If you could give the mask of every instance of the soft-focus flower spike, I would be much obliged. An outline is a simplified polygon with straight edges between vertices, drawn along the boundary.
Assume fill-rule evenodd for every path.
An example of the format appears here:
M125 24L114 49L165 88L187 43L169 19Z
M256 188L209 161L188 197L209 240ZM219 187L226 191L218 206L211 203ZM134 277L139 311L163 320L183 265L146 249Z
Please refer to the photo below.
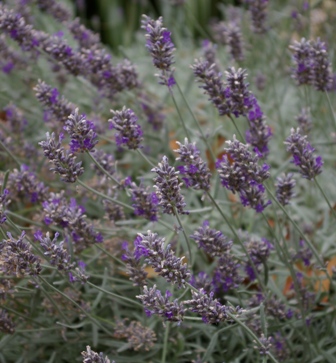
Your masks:
M199 247L201 248L212 257L221 256L226 253L230 250L232 245L232 241L229 241L227 237L222 234L222 232L210 228L208 221L205 221L202 226L197 229L194 234L189 237L194 240L195 240Z
M302 108L300 113L295 119L299 125L300 130L301 130L304 135L308 135L311 130L313 126L311 116L310 108Z
M67 120L65 123L64 130L66 130L70 136L71 140L70 145L70 150L75 153L77 152L94 151L94 146L98 143L97 136L94 130L94 124L90 121L86 120L86 116L78 114L78 107L74 112L69 115Z
M47 132L47 140L39 143L43 150L45 155L54 166L50 170L57 174L61 175L61 180L66 182L73 183L77 181L78 177L82 175L85 169L81 166L83 162L76 162L76 157L69 150L65 150L62 146L63 134L60 135L58 141L56 141L54 132L51 135Z
M40 103L44 106L45 111L52 114L57 120L61 122L65 122L69 116L74 110L74 106L70 102L66 100L64 96L60 96L57 88L54 88L44 82L39 80L37 84L34 88L35 94L36 92L36 97Z
M209 99L215 106L218 110L220 115L228 115L231 113L231 109L227 99L229 96L226 90L226 86L222 79L222 75L216 71L216 67L215 65L201 59L199 60L196 59L194 64L191 67L197 80L202 85L199 87L203 89L205 94L209 95Z
M252 26L252 31L258 34L262 34L266 32L267 30L266 26L267 14L268 0L245 0L245 3L248 4L248 7L251 14Z
M110 128L115 129L117 133L116 134L116 142L118 146L126 145L130 149L134 150L139 148L141 143L143 139L143 132L140 125L137 122L138 119L134 112L130 109L128 109L124 106L121 111L115 111L111 110L112 115L113 113L113 118L107 121L111 123Z
M211 174L209 169L207 165L200 156L200 152L197 147L195 143L189 143L186 137L184 144L177 142L175 142L179 145L179 149L173 150L180 155L175 159L184 163L185 165L177 168L184 177L182 179L185 183L187 187L193 188L197 190L201 190L208 191L210 188L210 184Z
M141 183L138 187L133 181L130 186L130 190L133 203L132 204L134 211L135 215L144 217L146 219L153 222L158 220L158 199L155 192L150 192L150 188L142 186Z
M284 206L289 204L292 198L295 197L294 186L295 188L296 182L294 178L293 180L293 175L294 174L291 173L287 174L283 174L279 177L277 178L276 189L276 197L280 203Z
M323 161L321 156L315 157L314 152L315 150L307 140L307 136L302 136L299 129L291 128L291 135L286 139L285 143L287 150L291 152L293 158L292 162L300 168L300 172L305 179L311 180L321 173L322 173Z
M169 87L173 86L175 82L173 74L175 69L171 66L174 64L173 53L175 49L173 44L171 40L171 32L163 27L163 20L161 16L156 20L152 19L146 15L143 14L142 27L146 32L145 36L147 40L146 47L151 54L154 66L160 70L160 74L157 75L160 79L159 83L166 85Z
M0 311L0 331L5 334L14 334L15 330L15 325L14 323L8 314L6 310L2 309Z
M136 297L141 300L143 305L144 305L147 316L151 316L152 314L156 314L162 317L166 320L178 322L178 323L182 322L186 310L183 303L179 303L177 299L173 301L169 301L171 294L168 290L165 295L166 296L162 296L161 292L156 288L156 284L151 288L146 287L148 286L144 286L143 293L144 294L136 296Z
M155 233L148 231L146 236L139 233L134 243L135 245L135 256L138 257L144 256L146 262L150 264L159 275L163 277L169 282L176 284L180 288L185 286L185 283L190 279L190 272L188 269L187 264L183 263L183 257L176 257L170 246L171 245L165 246L165 239L160 237Z
M170 214L189 214L184 209L186 205L184 198L180 191L182 183L179 182L178 176L179 172L169 165L167 156L163 156L161 163L158 164L158 167L153 168L151 171L159 175L154 179L156 192L159 202L158 204L162 207L163 213Z
M226 39L226 43L229 48L229 51L232 57L235 61L239 62L244 60L243 43L241 30L239 26L236 22L230 21L224 28L224 32Z
M52 16L57 20L60 22L65 22L70 21L70 20L72 16L70 10L61 3L61 2L53 0L37 0L37 4L40 10Z
M78 42L80 48L87 48L87 49L91 48L100 47L101 45L99 35L93 32L82 24L81 25L80 20L81 19L77 18L68 23L68 28L72 34L73 36Z

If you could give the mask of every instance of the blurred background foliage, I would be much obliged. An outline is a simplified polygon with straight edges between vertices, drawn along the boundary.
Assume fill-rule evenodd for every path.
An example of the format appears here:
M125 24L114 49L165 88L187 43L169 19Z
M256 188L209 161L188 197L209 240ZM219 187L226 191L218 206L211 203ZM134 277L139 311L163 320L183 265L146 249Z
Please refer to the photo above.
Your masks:
M102 41L110 46L113 50L118 52L120 46L130 46L135 39L135 33L140 27L141 14L146 14L156 18L162 15L164 17L166 26L170 26L178 27L180 34L189 35L192 39L205 38L210 38L209 31L209 25L213 19L225 19L225 8L230 5L238 6L243 4L241 0L131 0L74 0L77 14L85 25L100 33Z

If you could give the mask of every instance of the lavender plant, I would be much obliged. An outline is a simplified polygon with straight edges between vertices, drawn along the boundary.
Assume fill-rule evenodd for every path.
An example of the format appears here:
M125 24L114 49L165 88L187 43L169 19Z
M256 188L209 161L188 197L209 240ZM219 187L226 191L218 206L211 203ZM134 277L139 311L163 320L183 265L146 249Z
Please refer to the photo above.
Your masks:
M97 33L72 17L76 13L66 0L2 1L0 8L0 89L0 360L6 362L162 362L318 362L333 362L335 334L335 233L334 132L335 96L333 80L334 43L332 38L336 8L329 2L296 4L292 1L245 1L238 9L222 4L222 18L210 24L211 34L196 19L198 2L161 2L156 15L139 3L130 5L125 14L132 14L139 24L132 47L119 46L119 53L112 53ZM191 22L205 41L192 41L184 25ZM124 15L111 8L105 12L116 18L112 24L125 23ZM142 19L129 9L147 9ZM153 65L157 69L159 85L153 81ZM210 102L197 90L196 80Z

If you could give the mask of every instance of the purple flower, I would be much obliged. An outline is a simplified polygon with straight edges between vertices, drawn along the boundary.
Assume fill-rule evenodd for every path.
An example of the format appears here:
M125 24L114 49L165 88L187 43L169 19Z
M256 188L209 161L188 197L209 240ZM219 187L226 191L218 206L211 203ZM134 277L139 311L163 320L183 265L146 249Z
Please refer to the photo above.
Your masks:
M104 359L104 356L102 352L100 353L99 354L94 351L92 351L90 346L88 346L86 347L87 351L83 351L81 354L83 357L83 363L114 363L116 362L114 361L111 362L107 356L106 355Z
M300 172L303 177L309 180L313 179L322 172L323 161L321 156L314 157L314 152L315 150L307 140L307 136L303 136L299 133L299 129L295 130L293 127L291 130L291 135L286 139L285 143L287 150L291 152L293 158L292 162L300 168Z
M171 294L168 290L164 297L157 288L155 284L153 287L148 289L145 285L143 289L143 294L135 297L141 300L145 308L146 314L149 316L153 314L156 314L162 317L166 320L173 321L180 323L183 319L186 310L183 303L179 303L177 299L173 301L169 301L169 297L171 297Z
M254 32L258 34L262 34L266 32L267 28L265 22L266 22L267 14L268 0L245 0L245 3L249 5L248 6L251 16L252 23L252 27L251 27L253 31Z
M228 238L222 234L222 232L209 228L209 222L205 221L202 226L197 229L194 234L189 237L194 240L195 240L199 247L201 248L212 257L220 256L226 253L230 250L232 245L232 241L228 241Z
M295 119L299 125L300 130L301 130L304 135L308 135L311 130L313 125L312 124L311 113L309 108L302 108L300 113Z
M87 121L84 115L79 115L77 107L74 113L70 114L65 124L64 129L69 133L71 140L70 144L70 148L71 152L76 153L76 152L93 151L94 147L98 143L97 136L94 130L94 126L91 121Z
M280 203L284 206L289 204L291 199L295 196L295 192L293 190L296 184L296 180L292 178L294 174L290 173L288 174L284 174L281 176L277 178L276 189L276 197Z
M175 160L185 163L185 166L178 168L181 174L187 176L183 179L187 185L197 190L201 190L208 191L210 188L210 182L211 174L209 169L207 165L200 156L200 152L194 143L189 143L187 138L185 138L185 142L186 143L182 144L178 141L179 149L175 150L179 155Z
M181 185L179 182L178 176L179 172L175 171L175 168L170 166L168 162L168 158L163 155L162 162L157 165L159 166L154 168L150 171L157 173L158 175L154 180L155 184L154 186L159 203L158 203L163 209L163 213L170 214L189 214L184 209L186 205L184 198L180 192Z
M156 20L152 19L146 15L143 15L142 26L143 29L146 30L146 47L151 55L153 62L154 66L160 70L160 74L156 76L158 76L160 80L159 83L171 87L176 83L173 76L174 70L172 66L174 63L173 57L174 45L171 40L171 33L167 29L163 27L163 20L161 16Z
M115 129L116 131L116 142L118 146L126 145L130 149L138 149L143 139L142 137L143 133L141 127L137 122L138 118L131 109L127 109L126 109L125 105L121 111L115 111L111 110L114 117L107 121L111 123L110 128Z
M184 256L183 258L176 257L169 244L165 247L165 239L160 237L155 233L148 231L146 236L139 233L134 243L135 247L134 255L138 258L144 256L146 262L150 264L159 275L163 277L168 281L178 285L179 288L184 287L186 282L190 277L190 273L187 267L187 264L183 263Z
M143 185L137 186L133 181L130 185L130 189L133 203L132 206L133 206L135 215L142 216L146 219L153 221L158 221L158 199L155 192L150 192L150 188L142 186Z

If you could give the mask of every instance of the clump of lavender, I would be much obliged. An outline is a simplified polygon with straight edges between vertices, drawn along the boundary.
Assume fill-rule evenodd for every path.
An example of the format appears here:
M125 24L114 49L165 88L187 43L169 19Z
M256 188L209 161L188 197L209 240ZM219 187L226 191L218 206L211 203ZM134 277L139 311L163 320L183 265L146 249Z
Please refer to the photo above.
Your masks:
M153 168L151 171L157 173L158 175L154 180L155 184L154 186L159 202L158 204L163 208L163 213L170 214L189 214L184 209L186 205L184 198L180 192L181 183L179 181L178 176L179 172L169 165L167 156L163 156L161 163L158 164L158 167Z
M65 122L68 118L70 114L72 114L74 107L64 97L59 95L57 88L52 88L51 86L40 80L39 80L37 85L35 86L34 91L36 92L36 96L38 100L45 108L45 112L50 113L60 122Z
M39 143L43 150L45 155L54 166L50 170L57 174L61 175L61 180L65 182L74 183L77 181L78 177L82 175L85 169L81 166L83 162L76 162L76 157L73 153L66 150L62 147L62 141L65 135L61 134L59 137L59 139L56 143L55 135L53 132L51 135L47 132L47 140Z
M163 27L163 20L161 16L156 20L152 19L146 15L143 14L142 27L146 32L145 36L147 40L146 47L151 55L153 62L154 66L160 70L160 74L157 75L160 79L159 83L167 86L171 87L175 84L175 80L173 75L175 69L171 66L174 64L173 53L174 49L175 51L174 45L171 40L171 32Z
M45 256L49 259L49 261L52 266L56 266L58 270L63 271L70 271L75 265L75 263L71 263L71 258L68 252L66 247L64 245L65 241L64 240L58 243L57 240L59 236L59 232L56 232L52 240L50 239L50 235L49 231L44 238L41 231L37 231L34 235L35 239L39 241L42 248Z
M8 74L9 74L15 69L24 69L26 68L28 63L26 58L22 56L19 52L9 45L4 34L3 34L1 35L0 36L0 52L1 54L0 67L3 73Z
M226 292L230 290L236 289L242 282L243 278L240 274L239 270L240 266L239 262L237 261L231 253L227 252L220 256L220 258L218 259L216 267L213 273L212 285L217 293Z
M230 250L232 245L232 241L229 241L227 237L222 234L222 232L210 228L208 221L205 221L194 233L194 234L189 237L194 240L195 240L199 247L201 248L212 257L221 256L226 253Z
M124 106L121 111L115 111L111 110L113 118L107 121L111 123L110 128L116 130L116 142L118 146L126 146L130 149L134 150L139 148L143 138L142 139L143 132L140 125L137 122L138 119L134 112L130 109L128 109Z
M224 35L226 39L226 43L229 48L229 51L233 59L238 62L244 60L243 43L241 31L239 26L236 22L230 21L224 28Z
M114 331L114 337L118 339L126 338L131 348L136 351L143 350L148 351L154 346L154 342L157 340L155 332L151 329L147 327L142 325L139 321L132 321L128 324L128 319L124 319L117 322Z
M8 239L0 242L0 251L2 260L2 264L0 264L0 271L5 275L13 275L18 277L22 277L26 275L37 275L41 272L40 259L31 252L31 248L30 244L24 241L25 236L25 232L23 231L20 236L17 240L13 238L10 232L7 232Z
M34 203L41 203L47 197L48 189L42 181L40 181L35 173L29 170L28 166L22 164L20 170L14 169L10 174L8 180L8 188L9 188L12 200L24 201L28 199L29 202Z
M190 305L190 310L196 313L202 317L203 322L210 324L217 324L225 321L229 319L228 313L232 313L233 309L219 303L218 300L213 298L214 293L207 294L202 288L198 291L191 290L192 299L184 302L185 305Z
M246 138L246 142L254 147L254 151L264 158L268 155L269 152L268 143L272 136L273 135L271 129L267 124L264 116L261 112L261 116L255 116L255 113L250 111L249 114L250 128L246 132L245 136ZM253 116L250 115L253 114Z
M184 257L180 258L175 256L170 244L165 247L165 239L160 237L155 233L148 231L146 235L139 233L134 242L135 248L135 256L139 257L144 256L146 262L150 264L159 275L163 277L169 282L176 284L180 288L185 287L185 283L190 279L190 272L188 269L187 264L183 263Z
M217 45L212 43L212 42L207 39L202 42L202 47L205 60L210 64L215 64L215 68L214 66L216 72L220 72L220 69L216 58L217 46Z
M14 40L20 45L23 50L28 51L35 49L39 44L39 37L34 33L31 25L27 25L23 17L1 4L0 7L0 29Z
M158 221L158 198L155 192L150 192L150 187L145 187L141 185L137 186L133 181L130 186L130 190L133 203L132 204L134 211L135 215L144 217L146 219L152 221Z
M0 311L0 331L6 334L14 334L15 330L15 325L11 318L8 314L6 310L2 309Z
M300 168L300 172L303 177L309 180L313 179L322 172L323 161L321 156L314 157L314 152L315 150L307 140L307 136L302 136L299 129L295 130L293 127L291 130L291 135L286 139L285 143L287 150L291 152L293 158L292 162Z
M234 141L227 141L229 147L224 149L230 156L233 160L232 165L225 154L222 159L217 161L216 165L221 181L222 185L234 193L238 192L240 194L241 200L244 206L250 206L258 212L262 212L271 202L264 199L265 188L262 184L270 175L269 170L270 166L265 163L259 167L258 160L259 158L257 154L253 155L249 150L248 146L241 143L234 137Z
M332 84L332 77L331 64L328 58L328 52L326 44L319 39L321 38L317 38L317 40L312 42L311 47L312 66L313 76L313 85L317 91L325 91L329 90Z
M173 301L169 301L169 299L172 295L168 289L163 297L161 293L156 287L156 284L151 288L146 287L148 286L144 286L143 293L144 294L136 296L136 297L141 300L143 305L144 305L147 316L152 316L150 315L156 314L162 317L166 320L178 322L179 323L183 320L186 309L184 308L183 303L179 303L177 299Z
M297 252L292 255L292 260L295 261L299 260L303 261L304 265L306 266L310 266L311 264L311 260L313 256L313 254L310 248L305 244L304 240L300 240L299 243L299 247Z
M266 238L259 239L249 235L249 240L245 244L246 249L250 257L250 261L246 264L246 271L251 281L256 278L255 272L256 274L255 268L258 273L261 269L262 265L264 265L270 255L271 251L274 247ZM254 267L250 264L253 263Z
M78 108L76 108L74 113L71 113L65 123L64 130L66 130L70 136L71 140L70 144L70 148L71 152L76 153L76 152L93 151L94 147L98 143L97 136L94 130L94 124L90 121L86 120L86 116L78 114Z
M259 340L262 345L263 346L257 345L256 346L255 344L254 349L258 350L260 355L263 356L265 356L269 354L272 346L272 337L268 337L268 338L263 334L262 333L260 338L259 336Z
M93 49L101 46L99 35L93 32L82 24L81 25L80 20L81 19L77 18L68 22L68 28L72 34L75 39L77 40L80 48Z
M0 225L5 223L7 219L6 212L6 208L9 202L9 201L7 198L9 191L6 189L4 189L2 193L0 195Z
M87 247L95 243L99 243L103 242L103 237L100 233L95 231L91 223L87 222L84 208L78 205L74 198L71 199L70 203L65 199L63 194L50 193L49 199L42 203L45 214L44 222L48 225L54 223L62 227L74 243L73 247L76 252L80 252Z
M332 84L332 77L331 64L328 58L328 53L326 44L320 40L320 38L314 41L310 41L302 38L300 42L295 41L289 48L293 53L293 60L296 65L296 69L293 69L292 77L296 80L298 85L304 85L302 84L313 85L317 91L325 91L329 90Z
M267 31L266 24L267 14L268 0L245 0L245 3L247 3L251 15L252 25L252 31L258 34L262 34L266 32Z
M141 256L139 256L137 251L136 248L131 252L128 247L128 243L127 242L123 242L122 247L124 251L122 258L126 265L126 272L129 277L129 279L133 282L134 286L144 286L148 273L141 267L140 260Z
M202 85L199 87L203 89L205 94L209 95L209 99L215 106L218 110L220 115L229 115L231 111L230 107L227 101L228 96L225 83L223 82L221 73L217 72L216 69L215 64L211 64L207 61L201 60L203 59L198 60L196 59L194 64L191 67L197 80Z
M55 0L37 0L37 4L40 10L52 16L57 20L61 22L66 22L70 20L71 18L71 14L68 8L63 5L62 3L54 1Z
M190 279L190 284L196 288L196 289L200 289L203 288L206 293L210 293L212 289L213 288L212 283L210 276L203 271L201 271L196 275L192 275Z
M178 169L182 175L185 175L182 179L185 183L187 187L193 188L197 190L201 190L208 191L210 188L210 182L211 174L209 169L207 165L200 156L200 152L195 143L189 143L186 137L184 144L177 142L179 149L173 150L180 155L175 159L184 163L185 165L178 167Z
M249 84L245 81L247 77L246 69L239 68L237 71L234 67L230 67L225 73L227 81L227 86L226 93L227 91L231 112L237 117L247 114L251 107L251 93L248 89Z
M294 174L290 173L288 174L284 174L281 176L277 178L276 189L276 197L280 204L284 206L289 204L292 198L295 197L294 186L295 188L296 182L294 178L293 180L293 175Z
M311 117L310 108L302 108L301 112L300 113L295 119L299 125L300 130L301 130L304 135L308 135L312 128L312 121Z
M93 351L92 351L90 346L88 346L86 347L87 351L84 351L81 353L83 357L83 363L116 363L113 361L111 362L107 356L105 356L105 359L102 352L100 353L99 354Z
M3 109L6 113L6 118L9 123L11 131L13 134L20 135L27 125L27 119L25 118L23 113L19 108L12 104L10 104Z

